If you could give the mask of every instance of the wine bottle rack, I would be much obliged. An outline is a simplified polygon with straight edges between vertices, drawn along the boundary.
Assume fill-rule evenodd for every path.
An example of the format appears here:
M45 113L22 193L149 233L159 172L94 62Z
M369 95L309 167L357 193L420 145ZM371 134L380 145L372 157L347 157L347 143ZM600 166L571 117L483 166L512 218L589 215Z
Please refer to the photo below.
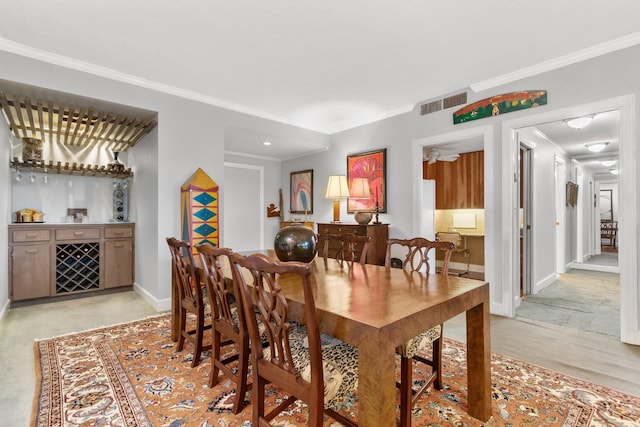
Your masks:
M56 294L63 294L100 288L100 242L88 242L86 243L56 244Z

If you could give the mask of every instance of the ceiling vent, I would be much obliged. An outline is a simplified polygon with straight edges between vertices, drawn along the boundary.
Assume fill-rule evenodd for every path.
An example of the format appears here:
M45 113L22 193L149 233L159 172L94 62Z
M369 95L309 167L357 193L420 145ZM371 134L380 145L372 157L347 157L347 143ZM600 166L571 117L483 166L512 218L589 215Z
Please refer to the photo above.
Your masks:
M458 94L457 94L447 97L443 99L443 108L445 109L468 103L467 102L467 92L463 92Z
M446 109L467 103L467 92L464 92L457 94L430 102L421 105L420 110L420 114L424 115L436 112L441 110Z
M439 100L431 102L421 105L420 115L424 115L429 114L438 111L442 110L442 100Z

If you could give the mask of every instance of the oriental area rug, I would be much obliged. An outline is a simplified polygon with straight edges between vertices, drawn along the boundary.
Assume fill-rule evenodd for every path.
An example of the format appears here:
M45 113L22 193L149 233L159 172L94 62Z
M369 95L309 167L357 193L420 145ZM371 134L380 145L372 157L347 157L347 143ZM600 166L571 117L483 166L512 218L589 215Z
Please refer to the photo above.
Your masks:
M185 350L177 354L170 338L170 315L162 315L143 320L37 341L35 345L37 383L32 423L36 427L103 426L144 427L149 426L179 427L183 426L214 427L251 426L251 404L237 415L231 413L234 385L223 376L214 388L206 387L210 366L208 352L196 368L191 368L191 347L187 344ZM411 426L636 426L640 417L640 398L571 377L498 354L492 354L492 418L484 423L467 415L465 345L445 338L443 351L444 389L426 392L414 407ZM274 425L286 427L306 424L306 406L299 404L274 420ZM357 421L357 395L352 400L345 402L342 413ZM268 396L267 406L277 405L284 395L274 389ZM325 426L340 426L336 422L326 417Z

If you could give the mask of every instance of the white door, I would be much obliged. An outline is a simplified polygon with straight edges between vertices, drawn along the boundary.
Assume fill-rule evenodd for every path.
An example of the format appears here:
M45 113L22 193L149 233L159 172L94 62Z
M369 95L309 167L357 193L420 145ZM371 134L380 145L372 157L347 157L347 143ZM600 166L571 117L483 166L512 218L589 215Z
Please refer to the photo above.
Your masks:
M264 225L262 211L263 201L263 167L229 163L225 163L225 187L222 192L223 196L222 241L222 246L228 247L237 252L260 249L264 248Z

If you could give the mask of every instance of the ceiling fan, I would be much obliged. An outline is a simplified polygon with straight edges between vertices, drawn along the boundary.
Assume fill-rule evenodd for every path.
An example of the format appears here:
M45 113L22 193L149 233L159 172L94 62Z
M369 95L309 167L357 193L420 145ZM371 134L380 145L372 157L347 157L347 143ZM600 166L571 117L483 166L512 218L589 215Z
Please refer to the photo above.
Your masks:
M451 162L457 160L460 155L455 153L449 154L441 154L437 149L433 148L429 152L425 158L425 160L428 160L428 164L432 164L438 161L442 161Z

